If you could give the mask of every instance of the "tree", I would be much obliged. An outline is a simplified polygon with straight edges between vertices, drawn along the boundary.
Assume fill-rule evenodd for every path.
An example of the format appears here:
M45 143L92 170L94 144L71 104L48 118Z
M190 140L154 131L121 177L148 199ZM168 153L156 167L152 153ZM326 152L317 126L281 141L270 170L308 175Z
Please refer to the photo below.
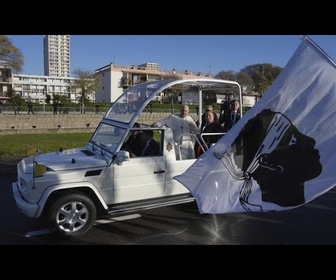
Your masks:
M7 96L11 98L15 96L16 94L14 90L15 89L9 89L7 92Z
M282 67L272 65L272 64L268 63L265 63L261 64L256 64L247 66L241 70L243 72L247 74L252 78L254 85L254 91L263 94L267 89L273 82L280 73L282 71Z
M85 115L85 99L86 101L88 94L92 94L100 88L101 82L99 78L92 72L87 70L79 69L80 68L73 70L73 76L78 79L74 80L73 89L74 91L79 93L80 95L81 113Z
M234 81L238 82L241 86L243 88L247 91L254 91L262 95L273 82L280 73L283 67L275 66L269 63L263 63L261 64L256 64L247 66L238 72L234 72L233 70L225 71L220 71L215 77L215 78Z
M253 90L254 86L253 79L246 73L241 71L239 72L235 72L232 70L228 70L230 71L221 71L214 77L216 78L226 80L234 81L238 82L241 86L243 88L247 90Z
M254 84L253 79L246 73L241 71L236 74L237 81L241 86L241 87L247 91L252 91L254 88Z
M21 96L20 94L14 94L12 95L11 96L10 101L12 106L14 107L15 106L17 107L17 111L19 112L21 107L23 107L25 105L25 101Z
M170 100L171 110L172 115L174 112L174 100L177 101L178 101L178 96L183 92L184 86L180 84L176 84L178 85L175 85L166 89L165 88L164 94L169 97ZM174 73L172 74L163 75L162 78L163 80L168 79L183 79L183 77Z
M220 71L217 75L216 73L215 78L220 79L234 81L236 81L236 74L233 70L230 70L226 71Z
M0 35L0 63L7 65L8 65L14 70L12 71L17 73L22 71L22 69L24 62L24 58L22 52L14 46L12 42L8 37L4 35Z

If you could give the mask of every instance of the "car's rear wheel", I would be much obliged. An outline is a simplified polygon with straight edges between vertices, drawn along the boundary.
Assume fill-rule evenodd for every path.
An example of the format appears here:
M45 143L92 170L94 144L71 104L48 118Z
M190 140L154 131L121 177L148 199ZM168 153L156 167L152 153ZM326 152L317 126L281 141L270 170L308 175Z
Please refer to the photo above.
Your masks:
M96 219L97 211L95 205L89 197L83 194L76 193L72 193L63 196L54 201L50 207L47 213L47 220L49 228L52 232L60 235L69 237L74 236L79 236L85 233L91 228L93 224Z

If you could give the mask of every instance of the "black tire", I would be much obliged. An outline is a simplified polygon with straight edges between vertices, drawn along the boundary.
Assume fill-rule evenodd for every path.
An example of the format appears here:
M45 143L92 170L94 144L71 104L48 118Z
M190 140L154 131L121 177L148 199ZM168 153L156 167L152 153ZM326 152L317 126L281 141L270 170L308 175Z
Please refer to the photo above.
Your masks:
M50 231L59 235L69 237L75 237L82 235L90 229L96 220L97 210L92 200L87 196L83 194L75 193L71 193L60 197L52 203L47 214L47 222L49 226Z

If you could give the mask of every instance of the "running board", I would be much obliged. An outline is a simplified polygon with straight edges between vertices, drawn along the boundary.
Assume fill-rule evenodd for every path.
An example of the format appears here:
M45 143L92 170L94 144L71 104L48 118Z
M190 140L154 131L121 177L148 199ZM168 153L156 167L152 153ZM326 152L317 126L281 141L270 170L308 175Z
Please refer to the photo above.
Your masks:
M124 213L134 212L136 211L152 209L162 207L170 206L174 205L187 203L192 202L194 201L194 197L187 195L189 196L184 196L180 198L172 197L171 199L167 198L161 199L157 199L148 201L148 200L141 202L122 204L115 206L109 207L107 211L108 215L114 215Z

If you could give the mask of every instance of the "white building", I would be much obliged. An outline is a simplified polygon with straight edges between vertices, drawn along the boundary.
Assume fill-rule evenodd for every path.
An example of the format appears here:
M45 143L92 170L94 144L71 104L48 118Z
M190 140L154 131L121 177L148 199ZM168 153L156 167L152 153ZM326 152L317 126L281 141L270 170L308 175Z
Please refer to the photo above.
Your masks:
M95 92L95 102L113 102L126 90L134 85L148 81L160 80L168 76L172 76L184 78L190 78L202 76L211 78L210 74L203 74L199 72L195 74L186 70L182 72L174 69L170 70L159 69L159 65L156 63L147 63L136 66L134 65L130 66L126 65L117 65L113 63L95 70L95 74L101 82L100 89Z
M70 77L70 35L46 35L43 40L44 54L44 75L47 76L66 77Z
M212 78L210 75L198 73L196 74L186 70L182 72L174 69L168 70L159 69L157 63L146 63L138 66L118 65L112 63L96 70L95 75L100 79L100 89L87 95L88 99L95 102L103 102L112 103L127 89L137 84L148 81L159 80L171 76L185 78L190 78L200 76ZM16 94L20 94L21 97L27 101L30 100L35 103L39 103L43 104L46 100L49 94L52 103L53 96L58 95L64 96L70 102L78 103L80 97L79 93L74 90L73 83L78 78L73 78L65 76L51 76L19 74L13 74L11 68L0 65L0 98L4 101L9 100L8 93L12 91Z
M77 93L73 87L73 84L76 79L77 78L63 77L42 76L38 75L13 74L13 89L16 94L20 94L22 98L26 100L30 100L35 103L44 103L48 95L50 95L52 100L54 95L59 95L64 96L71 102L77 103L80 96L78 92ZM94 93L87 96L90 100L94 101Z
M10 92L12 92L13 85L12 76L12 68L4 62L0 62L0 101L1 103L5 102L10 99L9 98L7 93Z

